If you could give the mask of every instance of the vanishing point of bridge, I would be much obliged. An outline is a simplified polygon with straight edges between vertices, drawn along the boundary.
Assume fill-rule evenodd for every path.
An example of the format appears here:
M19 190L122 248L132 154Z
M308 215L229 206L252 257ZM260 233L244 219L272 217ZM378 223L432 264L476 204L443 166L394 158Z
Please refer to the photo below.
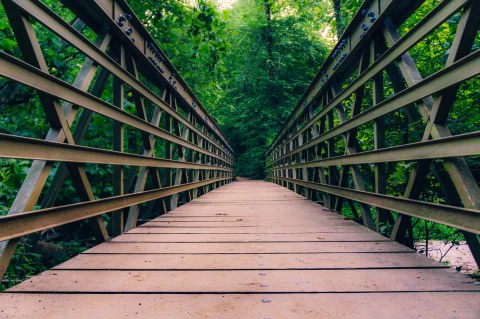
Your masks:
M457 130L450 116L459 103L456 95L466 86L479 91L480 53L478 40L480 2L476 0L439 1L436 5L424 0L366 0L265 154L267 181L234 179L235 154L224 135L124 0L61 1L62 5L49 7L39 0L1 0L18 46L19 56L0 51L0 77L12 92L24 89L34 92L37 103L43 110L50 130L43 136L0 134L0 158L31 161L30 169L7 215L0 217L0 274L4 274L17 247L26 236L54 228L69 231L80 229L100 244L53 268L12 287L0 295L0 318L284 318L480 318L480 287L473 278L449 271L447 266L422 257L407 247L413 240L413 220L424 220L453 227L464 236L478 265L480 261L480 193L478 175L469 165L471 158L480 155L479 127L467 132ZM424 75L409 52L453 19L457 22L451 30L452 43L443 58L443 67ZM72 66L73 81L56 76L45 59L39 30L64 43L58 58L74 57L83 61ZM393 192L389 177L396 165L407 165L405 188ZM394 140L390 126L401 113L407 129L403 140ZM67 203L62 195L65 183L74 188L78 199ZM427 183L434 181L444 195L425 197ZM91 131L95 120L110 128L110 132ZM112 191L100 192L103 178L112 181ZM411 15L421 15L421 21L411 25ZM369 128L373 136L362 134Z

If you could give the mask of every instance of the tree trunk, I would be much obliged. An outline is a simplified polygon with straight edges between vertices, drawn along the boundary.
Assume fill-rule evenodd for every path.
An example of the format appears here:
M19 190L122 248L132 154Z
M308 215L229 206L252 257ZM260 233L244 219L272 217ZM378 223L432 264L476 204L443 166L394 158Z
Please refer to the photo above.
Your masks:
M341 15L341 0L332 0L333 4L334 13L336 22L336 29L337 37L340 38L344 30L343 23Z
M275 67L273 59L273 40L271 24L271 5L269 1L270 0L264 0L264 10L266 18L267 23L265 36L267 51L268 58L267 62L267 66L269 79L273 79L275 72Z

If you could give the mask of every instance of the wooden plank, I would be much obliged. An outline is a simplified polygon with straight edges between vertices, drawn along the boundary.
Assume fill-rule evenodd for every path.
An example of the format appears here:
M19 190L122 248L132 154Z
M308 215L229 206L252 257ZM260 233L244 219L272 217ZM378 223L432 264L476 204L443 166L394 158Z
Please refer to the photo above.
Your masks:
M245 269L334 269L397 268L430 268L447 267L418 254L390 253L381 254L361 253L354 254L350 253L334 253L332 254L280 254L274 255L252 254L237 255L225 254L194 255L190 254L165 255L161 254L149 254L125 257L125 255L111 254L82 254L54 268L55 270L62 269L101 269L132 270L201 269L205 270Z
M109 295L87 294L78 295L62 294L4 294L0 299L0 310L6 319L16 319L31 318L33 313L36 319L93 318L174 318L178 319L203 318L300 318L307 319L330 318L356 318L360 319L383 318L395 319L414 318L434 318L438 319L451 318L477 319L480 312L479 294L466 292L445 293L420 292L422 293L372 293L364 294L348 293L334 296L327 294L202 294L164 294L160 295L142 294L119 294Z
M293 216L297 217L328 218L336 218L341 219L345 217L337 213L334 213L318 205L310 206L284 204L278 207L274 205L254 203L256 204L234 205L218 205L212 204L194 207L191 205L188 209L180 210L184 205L174 211L159 217L161 220L165 217L178 218L178 217L194 215L200 215L222 216L218 214L225 216L232 216L237 217L237 215L241 217L254 216L261 217L265 219L270 218L270 219L279 218L287 219Z
M343 220L347 219L343 215L326 212L319 212L318 208L306 207L297 207L292 209L280 208L278 210L274 207L270 207L266 205L262 209L258 207L258 204L253 206L245 207L241 207L237 210L219 208L216 206L209 206L182 213L175 214L175 216L169 214L165 216L161 216L155 220L161 221L171 219L179 219L183 216L188 216L203 213L215 213L214 218L221 219L226 219L239 217L242 218L258 218L264 220L291 220L293 216L296 219L305 218L313 220L318 218L325 219L334 219ZM313 210L313 212L305 213L299 213L298 210ZM192 219L208 219L205 217L192 217Z
M458 291L480 291L480 286L472 284L473 280L462 275L448 272L443 269L376 269L372 270L245 270L228 271L224 270L206 271L123 271L113 270L109 271L59 270L46 271L10 289L9 292L21 291L28 292L93 292L100 293L116 292L140 293L144 292L155 293L229 293L308 292L336 293L349 292L365 292Z
M299 221L289 221L291 218L281 218L280 216L269 218L262 217L258 216L245 216L241 217L220 216L212 218L199 217L181 218L176 217L176 218L167 217L163 218L158 218L153 222L164 222L162 223L175 222L179 223L182 222L198 223L213 222L235 222L246 223L251 222L257 224L268 226L268 225L277 224L285 225L285 221L289 224L294 224L298 223L301 225L315 224L322 225L323 222L328 221L338 222L339 221L343 222L346 218L334 216L323 217L317 216L308 217L310 216L294 216Z
M368 241L372 242L385 241L391 241L391 240L374 232L370 233L365 232L353 233L317 233L295 234L206 234L164 234L156 232L147 232L145 233L128 233L113 239L113 241L132 242L319 242L328 241L343 242L347 241L354 242Z
M278 218L285 219L290 219L294 216L300 218L331 218L344 219L345 217L337 213L334 213L327 209L319 205L298 205L286 203L282 205L278 206L267 204L275 201L271 201L266 203L255 203L239 205L225 205L213 204L197 206L191 206L184 208L187 204L178 208L173 211L159 217L158 219L161 220L165 218L176 218L184 216L194 216L198 215L203 216L208 215L216 217L238 217L236 216L244 217L253 216L260 217L264 219L274 219Z
M189 243L123 243L118 241L116 242L110 242L96 246L84 253L114 253L139 254L188 253L204 254L214 253L218 254L225 253L229 254L234 253L240 254L257 253L269 254L274 253L315 253L338 252L377 252L381 253L386 252L412 252L414 251L396 242L317 242L261 243L197 243L193 244Z
M251 226L253 227L227 227L223 228L219 227L185 227L163 226L141 226L136 228L128 233L144 233L148 231L152 233L159 232L159 233L198 234L204 233L217 234L223 233L234 234L294 234L317 233L359 233L367 231L361 228L350 225L352 226L347 226L309 227L281 227L283 228L265 226L261 227Z
M285 223L278 220L269 222L251 221L231 221L233 222L225 221L219 221L215 222L207 221L203 222L179 221L164 221L156 220L154 225L165 226L169 226L184 227L188 226L203 227L213 227L211 226L220 227L256 227L261 226L280 227L278 228L286 227ZM325 220L321 223L318 223L318 226L340 226L349 225L344 223L344 220L337 219L335 220ZM294 220L288 224L288 227L296 226L305 227L311 227L313 223L304 222L301 220Z

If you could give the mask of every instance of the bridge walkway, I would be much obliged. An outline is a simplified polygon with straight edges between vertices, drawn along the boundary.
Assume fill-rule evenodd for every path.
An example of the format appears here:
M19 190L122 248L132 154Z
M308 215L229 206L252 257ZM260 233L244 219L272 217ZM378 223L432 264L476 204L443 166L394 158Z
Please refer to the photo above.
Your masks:
M444 265L431 261L407 248L290 191L272 183L244 180L226 185L124 234L97 246L58 266L12 288L0 296L1 318L137 318L411 318L415 317L438 318L477 318L480 313L480 287L473 284L472 279L449 271Z

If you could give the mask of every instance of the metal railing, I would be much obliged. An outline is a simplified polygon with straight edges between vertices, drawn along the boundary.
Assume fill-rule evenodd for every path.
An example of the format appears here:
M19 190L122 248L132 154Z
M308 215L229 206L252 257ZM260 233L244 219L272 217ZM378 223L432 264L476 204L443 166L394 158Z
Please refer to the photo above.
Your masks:
M44 113L49 130L45 136L30 137L0 134L0 158L31 160L31 166L7 215L0 218L1 263L0 274L4 273L20 237L61 225L87 219L97 240L102 241L136 227L139 218L151 216L151 212L164 213L177 207L180 201L185 202L231 181L233 177L234 153L221 131L124 0L65 1L50 8L38 0L1 0L21 55L21 59L0 50L0 75L4 81L33 89ZM57 59L68 59L73 49L81 57L76 76L72 83L62 79L58 72L54 75L43 54L45 44L37 35L42 31L44 41L58 37L63 44L64 52L54 52ZM102 166L111 182L112 190L101 198L93 191L92 176L86 169L87 164ZM56 204L65 180L71 180L78 202ZM92 131L92 120L103 121L106 132ZM96 136L108 136L108 143L95 141ZM102 215L111 212L107 227Z
M389 229L391 238L412 244L412 217L451 226L462 232L478 264L480 264L480 247L477 235L480 231L480 200L479 177L468 164L480 154L480 130L479 123L459 128L458 119L472 114L479 117L478 94L472 99L462 99L466 91L478 92L480 71L479 28L480 2L466 0L440 1L366 0L344 33L266 153L268 179L296 191L334 211L351 214L366 226L377 231ZM430 66L427 61L436 61L434 66Z

